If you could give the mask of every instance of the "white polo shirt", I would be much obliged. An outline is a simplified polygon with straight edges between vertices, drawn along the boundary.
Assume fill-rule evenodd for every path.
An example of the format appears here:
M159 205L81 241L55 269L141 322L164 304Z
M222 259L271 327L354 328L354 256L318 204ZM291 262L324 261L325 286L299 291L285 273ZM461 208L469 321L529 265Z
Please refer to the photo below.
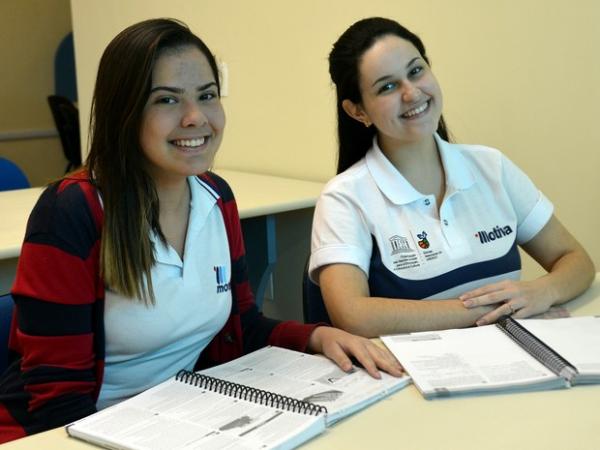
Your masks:
M309 272L312 276L317 268L330 264L343 263L356 265L367 274L371 296L412 299L437 298L453 298L470 289L506 278L519 279L521 266L517 245L526 243L540 231L552 216L553 206L525 174L498 150L484 146L447 143L436 135L436 141L446 176L446 194L439 209L434 195L425 195L417 191L391 163L378 147L376 139L364 158L331 180L325 187L317 203L313 224Z
M182 369L192 370L201 352L224 325L230 313L232 298L230 289L231 265L228 240L223 217L217 203L218 194L207 184L197 177L188 177L191 194L191 206L183 261L172 247L164 245L156 235L150 236L155 248L156 263L151 272L156 302L154 306L147 306L142 302L124 298L110 290L106 289L104 318L106 351L104 377L97 405L99 409L126 399L167 379Z

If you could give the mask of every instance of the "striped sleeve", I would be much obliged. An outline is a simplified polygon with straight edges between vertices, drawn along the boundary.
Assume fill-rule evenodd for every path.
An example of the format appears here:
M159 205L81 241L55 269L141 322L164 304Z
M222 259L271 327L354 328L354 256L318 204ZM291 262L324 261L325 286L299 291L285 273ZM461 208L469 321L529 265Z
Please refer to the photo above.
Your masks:
M104 329L98 322L102 317L98 310L102 294L99 279L99 244L101 211L93 188L86 187L87 183L74 183L65 180L51 186L43 193L30 216L12 291L15 302L15 316L8 346L14 360L0 384L0 424L7 422L2 416L7 414L29 434L59 426L94 412L98 386L97 379L98 360L103 361L103 349L95 348L94 330Z

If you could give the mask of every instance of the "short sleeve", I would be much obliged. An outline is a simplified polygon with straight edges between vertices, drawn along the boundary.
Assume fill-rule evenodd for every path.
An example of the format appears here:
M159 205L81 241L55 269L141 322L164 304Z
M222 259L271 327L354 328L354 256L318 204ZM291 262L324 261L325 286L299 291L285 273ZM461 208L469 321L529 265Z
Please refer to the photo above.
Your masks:
M356 265L368 275L372 248L372 241L367 222L364 217L363 212L352 195L338 191L334 188L327 186L317 202L313 222L311 244L311 256L309 266L309 276L314 283L318 282L313 275L317 269L326 265L337 263L343 263Z
M517 243L521 245L526 243L536 236L548 222L552 216L554 207L548 198L537 188L529 177L509 159L504 156L502 158L502 171L503 183L508 194L512 202L517 218Z

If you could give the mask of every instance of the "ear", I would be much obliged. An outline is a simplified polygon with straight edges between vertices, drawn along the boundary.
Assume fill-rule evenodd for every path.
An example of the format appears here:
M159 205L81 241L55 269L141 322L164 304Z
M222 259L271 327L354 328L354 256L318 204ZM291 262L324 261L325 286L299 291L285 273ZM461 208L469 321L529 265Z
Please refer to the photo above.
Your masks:
M342 107L347 114L352 118L362 123L368 128L372 123L369 118L368 115L360 104L355 103L348 99L342 100Z

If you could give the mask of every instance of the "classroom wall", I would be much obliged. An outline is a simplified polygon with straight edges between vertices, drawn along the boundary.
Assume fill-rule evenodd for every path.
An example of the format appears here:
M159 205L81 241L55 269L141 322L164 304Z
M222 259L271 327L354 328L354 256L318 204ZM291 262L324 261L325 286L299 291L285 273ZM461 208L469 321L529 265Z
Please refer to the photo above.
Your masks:
M2 69L2 81L0 85L0 133L11 133L32 130L52 131L55 127L46 99L54 90L54 67L53 60L56 49L62 38L71 31L71 20L69 0L1 0L0 5L0 58ZM50 138L0 141L0 156L8 158L18 164L24 171L33 185L41 185L63 174L67 162L64 157L59 137L55 136Z
M106 0L98 2L71 0L75 41L82 123L86 125L97 64L103 48L118 31L139 20L166 15L185 20L229 67L229 95L224 101L229 123L216 166L315 180L327 180L334 174L336 145L333 90L327 74L327 55L335 39L349 24L365 16L382 15L397 19L422 37L445 95L445 116L456 141L486 144L500 148L531 176L556 206L558 216L590 252L600 269L600 239L595 238L600 226L600 138L594 129L600 113L600 59L596 58L600 45L600 1L508 0L500 2L476 0L422 0L418 3L395 0L332 0L325 2L318 0L291 1L281 0L222 0L218 2L143 0ZM535 273L532 263L525 262L526 272Z

